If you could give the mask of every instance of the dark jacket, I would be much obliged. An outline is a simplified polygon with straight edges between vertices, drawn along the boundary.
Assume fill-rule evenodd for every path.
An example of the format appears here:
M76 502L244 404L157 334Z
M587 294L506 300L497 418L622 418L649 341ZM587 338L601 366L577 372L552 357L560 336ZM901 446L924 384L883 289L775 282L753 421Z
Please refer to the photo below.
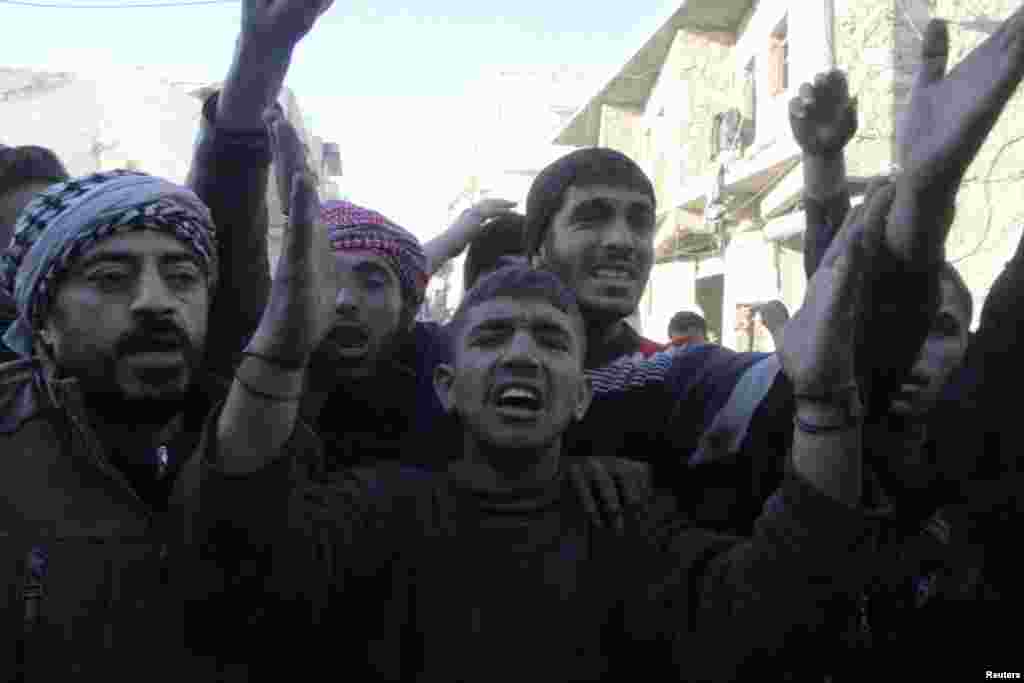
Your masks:
M242 350L257 327L268 301L271 281L268 251L268 217L266 197L271 155L265 131L251 132L226 131L217 127L215 117L217 97L214 93L204 104L201 124L187 183L210 209L216 227L219 259L219 287L210 309L211 330L216 326L216 334L208 334L206 349L206 364L216 375L230 376Z
M203 446L204 424L226 387L212 376L231 376L239 352L259 322L269 289L264 201L269 154L265 146L246 146L244 136L224 140L205 118L188 182L211 210L217 229L222 284L212 301L203 373L208 379L192 388L181 438L169 446L170 466L158 483L149 468L156 467L154 460L112 462L90 428L75 381L56 379L40 360L20 360L0 367L0 529L0 575L2 634L12 634L0 646L1 680L42 681L69 680L219 680L218 663L208 655L217 611L199 607L204 617L186 621L186 613L209 596L192 600L183 588L196 565L180 552L186 531L183 504L190 481L188 464Z
M202 637L186 614L195 607L178 588L187 583L188 561L180 552L186 532L184 509L187 489L194 484L189 464L203 447L203 425L215 402L221 399L223 389L213 382L193 387L182 436L168 445L168 463L164 477L158 481L154 458L152 484L143 494L138 480L133 484L120 464L113 462L90 429L75 380L56 380L39 362L27 360L0 366L0 596L0 680L34 682L85 680L133 681L143 677L150 680L216 680L217 664L185 637L191 635Z
M348 676L360 680L476 681L661 680L736 680L749 659L772 652L786 640L815 627L824 599L859 589L861 572L855 557L868 543L870 524L859 512L834 502L797 477L789 479L764 512L749 542L697 530L675 512L670 498L654 497L628 511L624 535L594 528L565 476L535 490L515 493L479 490L450 473L383 465L369 470L337 471L323 478L284 458L247 478L221 476L212 468L203 484L203 511L210 527L227 522L248 533L249 570L264 577L264 638L253 633L255 651L276 652L284 621L305 645L303 661L271 659L301 677L343 659ZM302 636L302 624L314 629Z

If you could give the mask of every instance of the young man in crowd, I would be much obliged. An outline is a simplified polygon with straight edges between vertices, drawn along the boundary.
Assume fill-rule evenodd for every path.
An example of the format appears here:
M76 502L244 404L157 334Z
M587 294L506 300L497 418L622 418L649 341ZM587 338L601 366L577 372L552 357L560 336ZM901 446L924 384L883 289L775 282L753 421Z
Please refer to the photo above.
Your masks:
M864 233L880 227L889 206L880 196L861 225L851 225L832 248L788 334L781 361L800 398L793 441L792 474L767 506L750 541L739 541L696 530L671 511L670 501L648 498L628 512L623 534L594 530L564 477L562 433L585 414L592 393L583 371L587 336L574 296L551 272L512 265L485 277L465 298L449 328L450 360L435 371L435 387L446 408L456 414L464 432L460 452L445 471L385 466L323 474L315 463L282 455L281 445L313 437L298 421L305 371L254 358L244 360L217 424L217 451L209 453L199 509L206 529L227 523L245 531L254 560L249 570L268 578L264 584L266 642L280 642L282 618L312 654L328 643L330 662L342 655L349 675L404 680L591 680L629 676L642 662L645 677L731 681L751 654L767 652L820 620L820 605L859 586L861 563L853 561L872 524L860 508L859 423L851 341L860 277L871 275L861 247ZM323 294L333 266L325 256L312 177L296 174L292 217L267 310L250 346L268 359L286 353L312 354L332 325L332 304ZM310 672L327 663L306 659Z
M446 463L452 429L432 388L432 374L444 350L440 325L417 321L407 313L417 310L431 266L460 249L491 222L509 217L512 202L486 199L465 212L449 231L424 248L410 233L374 211L346 203L325 204L322 219L334 238L327 248L335 257L332 295L336 303L336 329L313 358L316 367L302 405L304 419L320 428L333 453L332 462L350 464L378 459L413 458L416 463ZM306 168L304 147L275 104L294 48L331 2L310 3L300 0L248 1L243 6L242 28L233 62L222 90L209 98L203 108L202 128L190 174L190 184L209 205L221 232L224 284L245 293L239 310L247 322L259 318L256 301L267 302L270 269L266 254L268 219L265 197L271 160L274 156L279 195L287 208L290 177ZM572 469L582 495L604 501L618 498L604 464L589 460ZM367 418L341 429L336 414L350 410ZM246 342L230 335L220 346L222 358ZM632 477L637 467L620 464ZM610 459L605 462L615 472L619 463ZM376 271L376 277L367 277L368 268Z
M701 315L691 311L680 311L673 316L669 323L668 330L671 346L684 346L690 344L702 344L707 343L707 323Z
M15 222L18 215L34 196L51 184L66 180L68 175L60 160L49 149L33 146L9 147L0 145L0 251L7 248L11 239ZM0 333L17 317L16 308L13 301L0 288ZM16 354L0 341L0 363L18 358Z
M740 354L708 345L636 361L626 356L589 372L595 386L595 400L585 420L568 431L573 445L593 453L626 452L666 469L661 481L680 487L680 498L694 505L693 513L703 524L745 533L781 475L778 462L756 456L759 451L784 452L788 436L784 417L792 414L792 390L771 354ZM905 154L904 172L895 184L894 208L881 241L871 246L878 267L868 290L857 346L871 414L882 414L912 368L938 308L944 244L957 185L1024 74L1024 53L1019 48L1023 11L1019 10L991 37L965 57L948 78L935 78L938 34L932 28L924 50L926 73L915 87L908 116L918 124L900 141ZM636 277L644 277L650 262L650 241L644 238L652 197L638 168L622 156L599 148L573 152L540 174L527 201L527 245L537 245L535 262L558 271L582 297L584 314L596 310L589 340L600 349L603 339L624 339L617 321L639 292ZM605 356L620 354L624 345L609 340ZM661 453L688 453L689 457L662 457Z
M5 637L0 645L0 670L12 680L138 680L141 670L149 680L218 680L220 667L212 653L222 644L215 615L234 608L218 602L186 619L198 605L183 592L191 577L181 546L185 533L186 465L200 449L203 425L228 388L211 377L210 357L203 354L207 337L239 322L236 316L207 323L217 288L218 263L215 234L208 209L190 190L145 174L113 170L50 186L24 208L16 224L12 244L0 262L1 282L17 305L17 320L5 331L4 340L21 358L0 368L0 572L0 619Z

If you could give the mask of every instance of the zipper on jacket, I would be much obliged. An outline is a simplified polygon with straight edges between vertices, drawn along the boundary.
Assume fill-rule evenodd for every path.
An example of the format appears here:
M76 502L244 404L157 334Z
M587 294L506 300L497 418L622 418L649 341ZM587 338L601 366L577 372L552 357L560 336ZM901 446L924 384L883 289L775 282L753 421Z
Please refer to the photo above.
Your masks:
M34 546L25 555L25 578L22 595L24 609L23 613L24 633L26 637L31 635L40 621L41 605L45 591L45 579L48 559L45 549L39 546Z

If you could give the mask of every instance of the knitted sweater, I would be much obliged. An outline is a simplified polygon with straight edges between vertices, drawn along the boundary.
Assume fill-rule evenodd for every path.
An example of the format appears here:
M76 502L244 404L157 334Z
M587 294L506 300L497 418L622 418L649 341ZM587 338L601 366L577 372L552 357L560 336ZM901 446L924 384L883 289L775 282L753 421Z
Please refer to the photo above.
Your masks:
M670 499L653 498L629 512L624 535L593 528L565 475L532 491L483 491L452 474L389 466L336 473L316 481L284 459L247 478L225 477L209 471L202 500L226 503L206 507L208 526L226 522L247 533L245 566L261 582L263 603L254 605L266 630L250 632L253 652L280 652L285 638L302 640L302 658L286 657L291 678L345 662L345 674L354 680L483 681L632 680L642 673L644 680L735 680L756 655L770 653L795 634L812 630L821 619L820 604L858 589L863 578L853 556L862 549L870 524L856 511L832 501L799 478L789 479L759 519L753 538L743 541L698 530L673 511Z

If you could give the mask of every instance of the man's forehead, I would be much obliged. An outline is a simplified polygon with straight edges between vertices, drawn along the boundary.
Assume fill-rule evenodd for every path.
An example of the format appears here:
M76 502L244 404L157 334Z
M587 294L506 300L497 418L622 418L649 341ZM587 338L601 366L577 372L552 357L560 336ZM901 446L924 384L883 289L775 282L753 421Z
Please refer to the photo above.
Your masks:
M570 316L543 299L534 297L498 297L481 302L469 310L468 319L468 328L484 325L490 322L507 321L523 321L553 323L571 330Z
M193 253L186 244L177 238L164 232L155 230L140 230L132 232L116 235L103 239L85 253L83 258L90 261L101 260L105 257L120 257L126 255L136 256L140 258L150 255L161 257L182 254L191 256Z
M343 250L334 252L335 260L336 264L345 269L354 270L364 268L368 266L382 269L396 277L398 277L388 259L377 253L370 250L359 249L357 250Z
M594 200L602 200L610 203L625 205L639 204L649 207L653 207L653 202L650 196L644 192L624 187L618 187L607 185L590 185L581 187L573 185L566 192L564 205L568 208L586 202Z

